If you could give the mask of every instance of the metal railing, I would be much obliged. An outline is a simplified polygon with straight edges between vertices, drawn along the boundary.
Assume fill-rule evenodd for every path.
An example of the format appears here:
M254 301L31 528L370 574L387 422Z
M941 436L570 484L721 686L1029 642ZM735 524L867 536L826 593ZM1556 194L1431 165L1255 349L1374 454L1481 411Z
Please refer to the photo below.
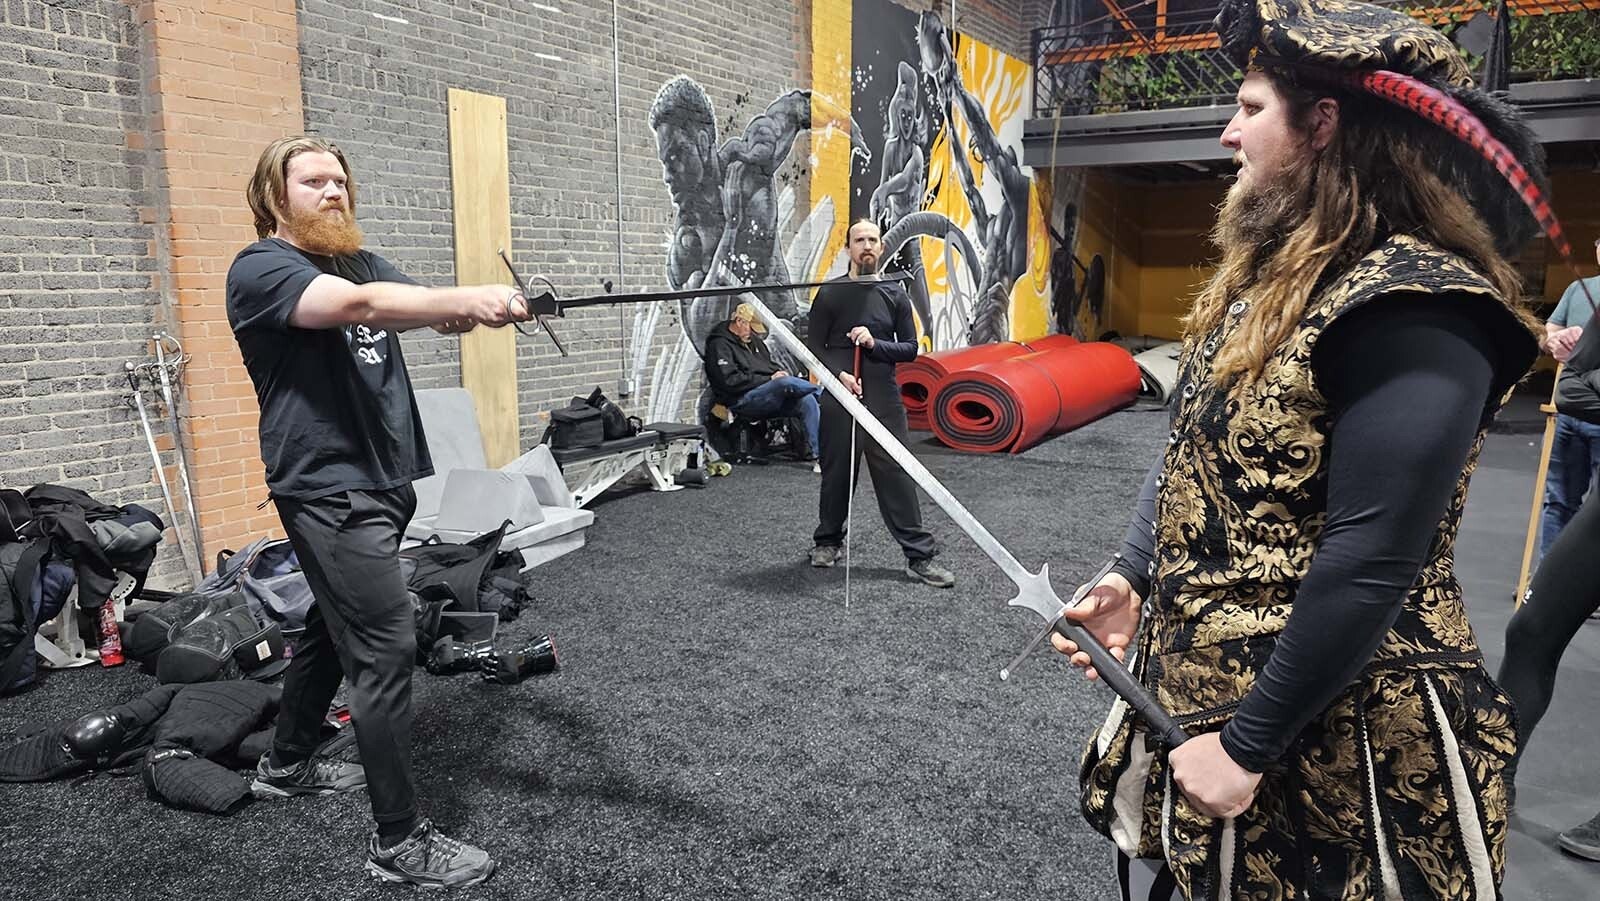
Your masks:
M1124 3L1114 0L1083 0L1083 5L1105 13L1076 24L1039 29L1032 33L1035 117L1048 117L1231 104L1241 74L1222 52L1212 23L1217 7L1169 11L1167 0ZM1600 0L1512 0L1510 81L1514 83L1600 76ZM1493 0L1469 0L1451 5L1405 0L1379 0L1379 5L1401 9L1453 36L1475 68L1492 31L1490 18L1474 23L1473 19L1494 8Z

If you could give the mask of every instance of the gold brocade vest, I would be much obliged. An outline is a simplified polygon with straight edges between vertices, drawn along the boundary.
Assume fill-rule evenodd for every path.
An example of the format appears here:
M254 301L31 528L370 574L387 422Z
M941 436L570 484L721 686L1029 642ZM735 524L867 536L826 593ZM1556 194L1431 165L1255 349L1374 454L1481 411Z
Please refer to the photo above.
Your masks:
M1212 359L1240 322L1248 302L1234 301L1220 324L1203 338L1187 340L1180 360L1177 408L1158 483L1151 599L1141 650L1144 681L1155 689L1161 704L1181 721L1202 727L1227 719L1251 687L1281 634L1321 536L1326 513L1328 406L1317 385L1311 365L1312 352L1322 331L1341 314L1390 294L1467 294L1499 298L1489 283L1455 256L1407 235L1388 238L1310 302L1299 326L1269 359L1260 378L1252 383L1214 377ZM1498 385L1450 503L1435 531L1424 566L1367 672L1405 663L1465 664L1481 656L1466 618L1452 553L1469 482L1489 422L1510 383ZM1533 336L1508 307L1499 341L1532 359Z

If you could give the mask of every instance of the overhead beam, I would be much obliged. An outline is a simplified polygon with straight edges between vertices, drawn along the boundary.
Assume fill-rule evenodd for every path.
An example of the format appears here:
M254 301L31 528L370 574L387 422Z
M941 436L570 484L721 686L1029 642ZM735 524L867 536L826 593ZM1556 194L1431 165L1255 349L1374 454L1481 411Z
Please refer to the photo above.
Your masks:
M1221 131L1233 114L1235 108L1230 104L1209 107L1142 111L1028 120L1023 129L1023 164L1034 168L1136 165L1224 160L1232 154L1219 143ZM1512 84L1509 99L1521 109L1540 143L1600 141L1600 80L1580 79L1563 81Z

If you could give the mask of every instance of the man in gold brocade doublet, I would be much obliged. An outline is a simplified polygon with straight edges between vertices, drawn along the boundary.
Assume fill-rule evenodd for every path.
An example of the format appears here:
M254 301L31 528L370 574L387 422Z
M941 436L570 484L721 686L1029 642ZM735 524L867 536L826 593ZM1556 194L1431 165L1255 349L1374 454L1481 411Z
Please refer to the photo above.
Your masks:
M1518 278L1507 259L1537 226L1513 188L1467 144L1418 114L1380 99L1351 76L1386 69L1460 99L1541 184L1544 161L1514 111L1474 90L1453 45L1402 14L1354 2L1228 2L1218 20L1225 47L1248 69L1222 140L1240 168L1214 229L1220 264L1188 315L1170 438L1149 476L1118 565L1071 614L1115 650L1194 738L1169 753L1147 742L1144 724L1119 701L1086 750L1081 771L1082 806L1089 821L1140 867L1168 870L1185 898L1494 899L1503 873L1507 808L1502 773L1516 746L1511 704L1486 673L1454 573L1454 539L1485 430L1504 397L1537 356L1536 323L1521 307ZM1057 647L1085 667L1088 657L1059 637Z

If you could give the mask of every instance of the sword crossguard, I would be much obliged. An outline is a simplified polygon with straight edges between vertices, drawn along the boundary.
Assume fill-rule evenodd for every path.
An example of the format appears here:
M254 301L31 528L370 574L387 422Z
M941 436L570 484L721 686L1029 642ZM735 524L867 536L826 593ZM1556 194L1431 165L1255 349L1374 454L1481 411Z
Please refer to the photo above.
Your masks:
M534 296L529 290L527 284L513 266L504 249L500 248L498 253L523 296L528 311L542 328L563 357L568 356L568 352L549 323L548 316L563 316L554 287L547 279L538 278L547 289ZM517 323L512 323L519 333L526 335L526 331Z
M1182 744L1189 737L1184 730L1131 673L1083 624L1065 618L1066 611L1078 602L1109 573L1122 557L1114 553L1099 570L1079 587L1068 602L1062 603L1048 582L1048 565L1041 566L1039 573L1012 577L1019 594L1008 603L1032 610L1042 617L1046 624L999 675L1005 681L1051 633L1060 634L1089 656L1091 663L1103 680L1145 720L1154 736L1169 750Z
M1055 591L1049 579L1048 564L1043 564L1038 573L1025 573L1014 580L1017 587L1017 595L1007 603L1011 606L1019 606L1033 611L1046 621L1050 621L1059 616L1066 605Z

